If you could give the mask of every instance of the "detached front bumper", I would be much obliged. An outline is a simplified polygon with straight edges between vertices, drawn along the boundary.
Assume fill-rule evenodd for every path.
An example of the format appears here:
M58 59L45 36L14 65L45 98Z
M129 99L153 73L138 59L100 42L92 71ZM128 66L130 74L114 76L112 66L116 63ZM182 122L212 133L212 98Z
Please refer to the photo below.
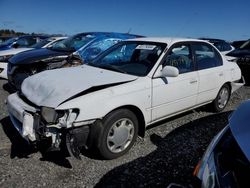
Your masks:
M79 122L71 121L70 114L65 119L65 115L58 119L58 123L52 124L46 123L42 117L40 108L32 106L24 100L19 97L17 93L15 93L8 96L7 101L7 106L10 118L14 126L22 137L28 141L37 142L50 138L51 142L51 149L60 149L61 144L65 143L67 147L70 154L76 158L80 158L80 152L82 148L89 148L94 144L98 144L99 135L102 131L102 125L100 120L94 120Z
M24 102L16 93L13 94L9 95L7 99L7 106L10 117L11 120L15 128L17 129L21 136L28 140L32 141L36 141L37 137L35 131L38 126L39 128L39 122L40 116L36 113L40 110Z

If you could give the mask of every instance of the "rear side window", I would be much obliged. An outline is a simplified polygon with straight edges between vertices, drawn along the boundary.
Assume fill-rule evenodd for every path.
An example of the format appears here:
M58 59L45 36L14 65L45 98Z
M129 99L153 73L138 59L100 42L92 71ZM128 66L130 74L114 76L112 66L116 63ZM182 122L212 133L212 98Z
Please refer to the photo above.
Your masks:
M201 70L215 67L220 66L223 64L221 56L212 46L205 43L196 43L198 44L193 44L193 47L196 59L197 66L198 70Z

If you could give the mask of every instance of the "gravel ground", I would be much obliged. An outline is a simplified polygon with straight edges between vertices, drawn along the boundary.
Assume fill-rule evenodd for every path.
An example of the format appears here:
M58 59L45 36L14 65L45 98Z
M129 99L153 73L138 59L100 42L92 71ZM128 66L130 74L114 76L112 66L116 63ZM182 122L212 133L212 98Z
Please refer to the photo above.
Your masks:
M240 102L250 97L250 87L244 87L233 94L227 107L222 113L216 114L210 112L203 108L197 109L160 123L148 130L144 139L138 138L136 143L129 153L122 157L114 160L102 160L97 158L94 152L82 154L82 161L64 155L63 153L55 152L45 156L31 148L17 133L11 125L4 102L8 94L6 86L6 81L0 79L0 187L85 187L167 187L171 182L183 184L186 187L192 187L192 173L195 166L201 157L210 141L227 123L228 115L238 106Z

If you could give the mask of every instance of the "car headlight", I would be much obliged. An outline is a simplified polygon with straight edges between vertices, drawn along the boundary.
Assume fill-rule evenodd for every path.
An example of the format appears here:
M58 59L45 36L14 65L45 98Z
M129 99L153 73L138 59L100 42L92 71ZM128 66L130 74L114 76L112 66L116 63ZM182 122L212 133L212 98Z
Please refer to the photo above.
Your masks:
M70 127L72 124L76 119L79 113L79 111L78 109L60 110L55 110L54 108L46 107L42 107L41 110L41 115L44 120L48 123L58 123L63 127Z
M47 107L42 107L41 110L41 114L44 120L49 123L55 123L57 119L61 116L62 113L58 112L53 108Z
M59 118L58 119L60 126L63 127L69 128L73 126L72 125L75 121L79 113L79 109L68 109L70 110L65 110L64 113L64 115Z
M7 63L8 59L12 57L14 55L3 55L5 56L0 56L0 61L5 62Z
M205 153L202 158L202 159L197 165L194 171L193 175L198 177L202 182L202 187L206 187L210 186L215 187L213 186L217 183L216 180L216 168L214 158L214 150L217 145L223 136L229 128L229 126L226 126L225 128L216 135L207 148Z
M203 173L200 179L201 179L202 183L202 187L216 187L217 182L216 177L217 171L216 173L216 168L214 158L214 153L212 153L207 161L207 162L204 167Z
M62 61L55 62L51 62L47 64L47 69L49 70L63 67L67 62L66 60L62 60Z

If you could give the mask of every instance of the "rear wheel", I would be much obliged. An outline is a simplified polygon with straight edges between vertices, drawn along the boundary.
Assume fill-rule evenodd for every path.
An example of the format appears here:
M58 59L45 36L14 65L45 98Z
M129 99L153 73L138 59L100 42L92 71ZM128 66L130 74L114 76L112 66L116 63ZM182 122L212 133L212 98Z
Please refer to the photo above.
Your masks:
M212 107L215 112L219 112L223 110L226 106L230 98L230 88L228 84L224 84L221 88L218 94L217 95L216 99L213 101L212 106Z
M119 109L107 115L104 119L103 126L103 130L100 141L98 149L99 149L101 155L106 159L112 159L117 158L125 154L133 145L137 137L138 133L138 121L134 113L127 109Z

